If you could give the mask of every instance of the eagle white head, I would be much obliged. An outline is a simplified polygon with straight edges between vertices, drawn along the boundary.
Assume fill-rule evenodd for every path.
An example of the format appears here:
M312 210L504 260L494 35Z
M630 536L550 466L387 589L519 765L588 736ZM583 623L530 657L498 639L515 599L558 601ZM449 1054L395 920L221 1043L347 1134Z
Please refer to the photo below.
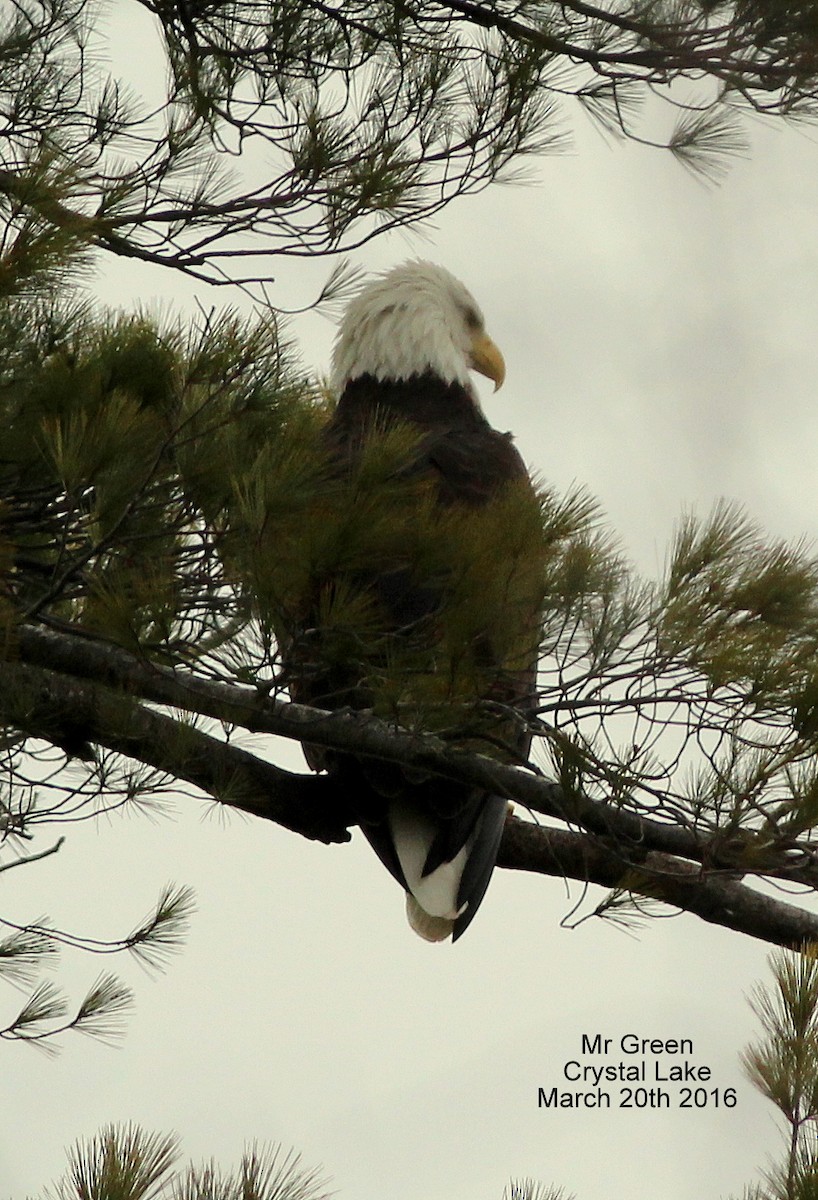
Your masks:
M403 380L431 372L447 383L458 383L471 392L469 372L475 370L493 380L496 389L502 385L506 370L500 351L486 333L482 312L465 286L443 267L420 260L406 262L368 283L348 306L334 348L331 379L338 395L348 382L368 374L379 380Z

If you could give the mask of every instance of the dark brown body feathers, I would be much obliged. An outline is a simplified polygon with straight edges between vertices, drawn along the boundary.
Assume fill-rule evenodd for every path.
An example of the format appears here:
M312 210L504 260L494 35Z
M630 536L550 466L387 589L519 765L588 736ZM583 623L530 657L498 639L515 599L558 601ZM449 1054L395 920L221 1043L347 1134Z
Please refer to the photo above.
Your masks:
M401 467L402 477L431 487L434 503L446 510L472 512L484 510L510 487L521 488L535 500L526 468L510 436L494 430L465 386L443 382L430 372L407 380L382 382L367 374L347 383L324 434L333 471L341 478L353 475L372 432L407 424L420 435L409 458ZM398 799L433 819L436 831L424 868L424 876L454 857L469 839L473 839L457 897L457 907L467 906L454 923L454 939L470 924L489 882L505 820L507 806L503 798L432 776L418 779L396 765L306 749L313 767L327 769L360 816L363 831L387 868L403 886L407 887L392 837L388 807ZM383 613L384 631L400 640L406 637L425 638L425 672L447 669L436 643L437 615L448 599L446 580L424 581L408 566L399 565L361 578L361 584L375 593ZM495 653L491 637L470 651L490 674L495 666L497 679L488 697L523 712L532 702L536 672L536 646L539 613L530 611L498 614L498 621L518 622L528 630L524 665L503 675L504 663L491 661ZM292 689L297 699L325 707L368 706L360 663L351 662L323 671L303 672ZM519 720L509 736L507 721L502 735L511 741L509 757L526 755L529 741L523 720ZM506 570L504 563L496 562L496 571ZM315 619L305 614L307 626Z

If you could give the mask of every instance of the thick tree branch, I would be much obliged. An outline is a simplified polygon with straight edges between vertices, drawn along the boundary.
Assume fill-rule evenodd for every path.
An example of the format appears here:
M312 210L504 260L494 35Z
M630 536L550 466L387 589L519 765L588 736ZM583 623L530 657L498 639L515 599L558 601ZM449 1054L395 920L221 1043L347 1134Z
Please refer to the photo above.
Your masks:
M692 831L613 808L578 793L566 794L559 784L527 771L483 756L451 749L437 737L408 734L364 714L350 711L329 712L270 698L262 691L200 678L190 673L158 667L109 644L23 624L16 632L17 649L24 661L129 691L155 703L164 704L240 726L249 732L270 734L399 763L485 788L516 801L535 812L580 826L592 833L613 838L639 855L650 849L700 860L707 851L706 841Z
M42 668L7 662L0 664L0 719L29 735L72 746L87 740L192 784L224 804L273 821L303 836L328 843L349 841L348 825L353 821L351 813L343 812L326 778L291 773L231 743L216 738L179 719L149 709L131 697L114 693L102 685L79 681Z
M507 821L497 865L507 868L582 880L610 888L619 888L678 907L712 923L773 944L795 949L818 939L818 915L763 894L733 879L727 878L665 854L649 852L638 869L623 867L622 856L591 838L569 831L545 828L511 816Z
M333 714L273 701L244 689L159 670L119 649L74 636L35 629L22 629L18 648L32 658L59 660L100 676L94 682L18 661L0 665L0 716L32 735L72 742L84 738L190 783L224 803L323 842L345 841L354 818L329 777L292 774L229 742L225 742L106 686L114 682L127 689L151 682L152 699L172 703L182 694L207 699L216 716L262 732L279 733L361 752L361 738L371 753L491 787L510 785L504 790L531 794L536 807L552 807L552 814L565 820L558 785L477 756L453 753L432 740L396 733L357 714ZM674 905L708 921L775 944L793 946L818 938L818 916L764 895L729 877L649 847L649 836L640 845L614 837L616 818L626 814L612 812L601 837L541 826L512 816L508 819L498 861L500 866L622 889ZM585 827L602 819L604 806L594 804ZM657 823L643 822L651 833Z

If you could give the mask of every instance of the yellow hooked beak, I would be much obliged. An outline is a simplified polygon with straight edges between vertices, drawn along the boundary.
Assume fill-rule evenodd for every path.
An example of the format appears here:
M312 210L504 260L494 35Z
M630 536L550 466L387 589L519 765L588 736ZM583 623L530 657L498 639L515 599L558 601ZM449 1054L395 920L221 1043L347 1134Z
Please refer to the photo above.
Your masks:
M470 356L470 364L473 369L492 380L495 385L495 391L501 387L505 378L505 364L502 354L499 349L486 333L482 332L475 335L472 342Z

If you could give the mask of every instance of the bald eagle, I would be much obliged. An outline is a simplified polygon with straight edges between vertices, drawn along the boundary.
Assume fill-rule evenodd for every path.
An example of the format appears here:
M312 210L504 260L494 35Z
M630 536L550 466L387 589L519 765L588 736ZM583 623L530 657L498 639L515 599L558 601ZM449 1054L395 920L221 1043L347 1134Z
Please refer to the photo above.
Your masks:
M426 723L460 745L520 761L528 752L525 711L533 702L543 574L537 560L542 527L536 493L510 435L493 430L483 413L469 373L478 371L500 387L506 374L502 354L486 333L482 312L468 290L443 267L413 260L375 279L350 303L341 324L333 355L333 382L338 401L323 436L332 474L352 488L350 526L373 526L368 562L342 553L316 577L302 620L300 645L292 638L289 655L293 697L320 707L393 708L401 725L417 728L416 713L440 710L448 715ZM406 891L408 920L416 932L429 941L460 937L474 917L493 872L507 811L506 800L485 791L389 764L305 746L309 765L328 772L359 815L361 828L383 863ZM368 505L363 479L372 442L398 436L384 487L394 484L399 498L378 527L382 512ZM366 632L338 637L340 596L360 614Z

